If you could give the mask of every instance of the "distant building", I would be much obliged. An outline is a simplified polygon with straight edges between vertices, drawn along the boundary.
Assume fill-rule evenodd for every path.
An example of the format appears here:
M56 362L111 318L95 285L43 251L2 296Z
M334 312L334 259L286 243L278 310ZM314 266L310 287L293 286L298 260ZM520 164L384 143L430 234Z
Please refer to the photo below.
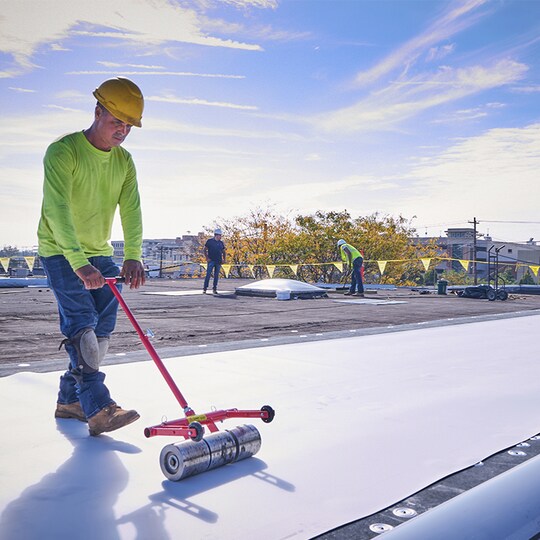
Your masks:
M200 265L195 261L203 238L203 232L196 235L185 235L172 239L168 238L154 239L147 239L143 240L142 253L143 261L147 269L150 276L155 277L166 275L172 277L179 277L192 274L200 269ZM124 258L124 241L111 241L114 251L113 256L117 264L121 264Z
M508 263L510 269L513 265L515 277L518 281L526 275L529 270L526 265L531 265L540 266L540 248L534 240L530 239L527 243L502 242L498 241L492 242L493 248L490 254L495 255L494 249L499 249L499 263ZM537 285L539 281L538 276L535 276L533 272L529 272ZM515 263L520 263L520 266L514 267Z
M414 238L415 243L427 243L434 239L439 248L438 254L442 257L467 261L477 261L477 273L478 283L487 282L488 270L493 273L498 249L499 272L510 270L515 280L519 281L529 270L526 265L540 265L540 247L532 238L525 243L495 241L488 235L476 235L476 255L474 237L476 231L472 228L450 228L445 232L447 236L435 237ZM464 271L463 267L458 260L443 260L436 267L436 271L440 273L451 270ZM474 276L474 267L472 263L468 265L468 272L469 276ZM538 284L538 277L531 272L534 281Z
M113 251L113 258L117 261L123 261L124 257L124 241L111 241L111 245L113 246L114 253Z

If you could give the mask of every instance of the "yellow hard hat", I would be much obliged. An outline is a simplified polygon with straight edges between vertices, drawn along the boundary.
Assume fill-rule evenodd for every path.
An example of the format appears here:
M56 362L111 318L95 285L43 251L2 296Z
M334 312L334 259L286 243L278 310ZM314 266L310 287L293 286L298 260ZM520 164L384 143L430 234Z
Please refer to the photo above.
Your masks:
M121 121L138 127L142 126L141 120L144 107L144 99L139 87L127 78L117 77L104 81L93 93L94 96L101 105L110 113Z

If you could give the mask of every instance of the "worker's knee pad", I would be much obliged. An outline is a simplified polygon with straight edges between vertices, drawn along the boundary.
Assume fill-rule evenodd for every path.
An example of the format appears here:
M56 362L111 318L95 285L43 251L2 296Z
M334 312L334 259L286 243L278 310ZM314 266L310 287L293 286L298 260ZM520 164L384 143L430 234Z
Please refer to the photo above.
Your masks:
M77 368L85 374L93 373L99 370L100 362L101 364L100 345L94 331L92 328L85 328L73 337L69 342L75 347L77 354Z
M103 362L104 358L108 351L110 341L110 337L97 337L98 344L99 350L99 366Z

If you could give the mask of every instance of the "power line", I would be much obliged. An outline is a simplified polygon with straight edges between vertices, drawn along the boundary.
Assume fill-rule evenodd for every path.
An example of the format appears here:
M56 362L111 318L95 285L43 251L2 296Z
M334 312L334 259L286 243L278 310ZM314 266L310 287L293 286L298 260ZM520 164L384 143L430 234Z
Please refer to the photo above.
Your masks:
M477 223L496 223L519 224L540 224L540 221L524 221L502 220L489 220L478 218ZM462 225L467 222L463 219L462 221L448 222L444 223L428 224L418 224L413 227L417 228L423 228L446 227L454 225Z
M495 220L489 220L479 219L478 222L481 223L499 223L520 224L540 224L540 221L515 221Z
M415 228L428 228L441 227L445 227L455 225L461 225L465 223L465 221L455 221L457 222L446 223L442 223L426 225L416 225Z

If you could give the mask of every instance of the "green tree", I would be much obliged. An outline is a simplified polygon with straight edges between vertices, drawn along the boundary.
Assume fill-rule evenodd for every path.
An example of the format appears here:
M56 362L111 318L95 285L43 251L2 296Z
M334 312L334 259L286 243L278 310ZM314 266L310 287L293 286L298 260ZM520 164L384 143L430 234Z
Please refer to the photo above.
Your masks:
M449 285L474 285L474 277L463 271L450 270L448 271L444 271L440 276L441 279L445 279Z
M293 232L293 225L288 218L280 215L270 208L263 209L259 207L249 211L247 215L226 219L221 219L214 225L220 227L223 233L223 239L226 246L227 264L236 265L232 270L237 277L251 277L251 271L244 265L263 265L284 263L286 254L277 251L274 246ZM264 269L260 266L255 266L254 271L256 277L260 279L267 276ZM200 261L204 263L204 243L202 241L198 255ZM214 226L205 228L209 237L213 236Z
M346 210L339 212L335 211L325 212L319 211L312 215L304 216L300 215L295 218L297 235L293 240L295 246L288 249L298 253L298 261L303 264L299 271L299 276L306 281L338 281L342 274L332 265L320 265L320 263L327 263L341 260L336 245L338 239L352 236L353 225L350 214ZM313 266L305 266L309 264Z
M364 276L367 282L375 282L397 284L415 284L422 275L424 268L418 259L422 257L433 258L437 253L437 247L434 242L426 244L416 244L410 241L416 231L404 217L381 216L377 213L363 217L353 218L346 210L341 212L318 212L310 216L300 216L295 219L301 233L310 238L311 257L318 262L340 261L340 255L336 246L337 240L343 238L362 252L365 260ZM315 267L310 273L309 279L320 278L326 280L335 279L335 268L327 267ZM392 261L387 264L382 276L377 261ZM412 261L396 262L405 259L413 259Z
M527 269L527 273L520 279L519 284L522 285L534 285L535 283L534 279L531 274L529 269L528 271Z
M434 269L430 269L432 270L427 271L423 277L423 280L418 284L422 284L427 286L431 286L435 285L438 280L438 274L436 270Z
M512 267L506 267L503 272L499 272L499 278L502 278L502 282L505 284L512 284L516 283L516 280L515 273Z
M332 263L341 260L336 244L341 237L363 252L365 261L365 277L367 282L375 282L413 285L423 278L424 268L419 257L434 258L437 254L436 243L419 244L412 241L415 231L404 217L381 216L376 213L366 217L353 218L347 210L325 212L319 211L310 215L298 215L293 220L286 216L281 216L272 209L257 208L246 215L230 219L222 219L217 221L223 232L223 238L226 243L228 262L233 265L280 265L301 264L297 275L301 280L315 282L319 281L336 282L345 277ZM235 275L242 277L252 277L246 266L235 269ZM268 277L262 267L255 267L256 278ZM381 275L377 260L390 261ZM209 237L213 232L213 227L207 227ZM204 263L202 245L199 258Z

